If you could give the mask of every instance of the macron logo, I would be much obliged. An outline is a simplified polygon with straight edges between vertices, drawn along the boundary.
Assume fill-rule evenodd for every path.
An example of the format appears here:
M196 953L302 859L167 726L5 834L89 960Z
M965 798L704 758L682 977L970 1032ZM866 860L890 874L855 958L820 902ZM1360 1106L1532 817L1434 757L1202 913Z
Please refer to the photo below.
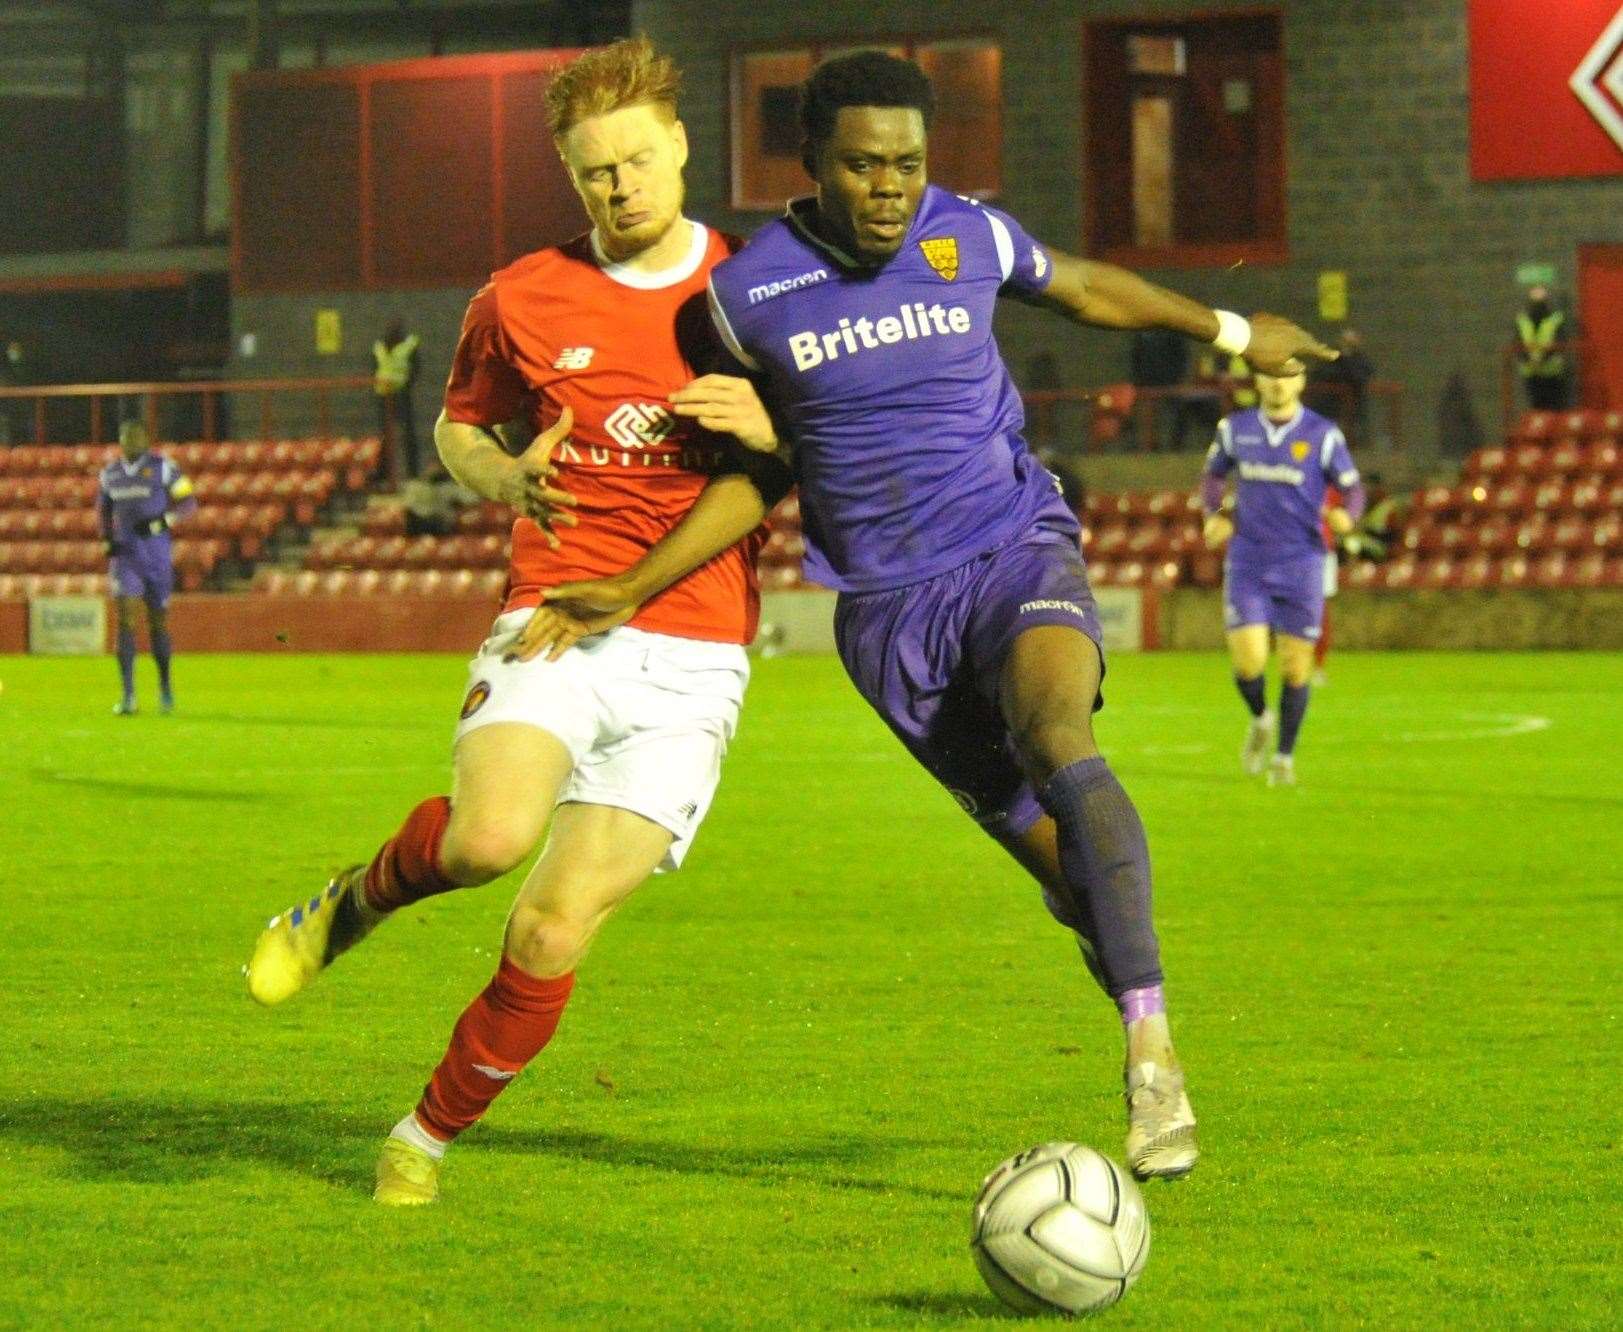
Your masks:
M787 279L750 287L747 292L749 304L753 305L785 293L819 283L828 279L829 275L826 269L819 268Z
M863 317L853 321L842 317L836 330L824 333L808 330L795 333L787 339L797 370L807 371L827 361L837 360L841 353L852 356L863 350L937 335L964 334L972 330L968 308L961 306L944 307L938 303L926 307L922 302L901 304L898 316L885 316L876 321Z

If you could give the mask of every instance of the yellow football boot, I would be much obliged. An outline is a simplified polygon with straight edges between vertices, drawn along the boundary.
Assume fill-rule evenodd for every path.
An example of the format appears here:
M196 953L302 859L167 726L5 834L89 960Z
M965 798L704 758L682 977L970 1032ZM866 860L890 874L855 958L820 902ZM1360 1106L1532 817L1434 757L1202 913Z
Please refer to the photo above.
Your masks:
M375 1201L390 1206L422 1206L436 1201L438 1194L438 1176L441 1163L422 1149L399 1138L391 1137L385 1141L376 1165Z
M321 894L272 918L259 937L245 971L251 996L266 1007L280 1004L304 988L323 968L366 935L381 918L359 899L364 866L354 866L337 874Z

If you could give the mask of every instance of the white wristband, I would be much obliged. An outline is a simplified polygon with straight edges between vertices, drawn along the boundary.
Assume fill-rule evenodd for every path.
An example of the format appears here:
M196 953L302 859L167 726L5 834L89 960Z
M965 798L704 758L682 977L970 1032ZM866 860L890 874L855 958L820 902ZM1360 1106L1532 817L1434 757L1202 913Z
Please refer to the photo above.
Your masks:
M1213 312L1217 318L1220 327L1212 343L1216 348L1230 355L1243 355L1251 342L1252 330L1249 321L1241 315L1225 310L1218 309Z

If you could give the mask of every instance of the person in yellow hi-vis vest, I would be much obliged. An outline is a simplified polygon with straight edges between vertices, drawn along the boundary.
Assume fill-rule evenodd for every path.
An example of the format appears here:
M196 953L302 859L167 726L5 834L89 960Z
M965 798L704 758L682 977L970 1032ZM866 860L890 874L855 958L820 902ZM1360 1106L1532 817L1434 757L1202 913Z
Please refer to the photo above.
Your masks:
M1570 338L1563 313L1553 307L1547 287L1539 285L1528 289L1526 306L1516 319L1519 363L1530 407L1536 410L1562 410L1567 407L1569 382L1567 360L1560 346Z
M399 479L409 479L418 475L419 463L412 395L417 369L417 355L420 339L417 334L406 334L402 319L394 318L389 323L382 337L373 344L374 386L378 397L380 434L387 440L392 426Z

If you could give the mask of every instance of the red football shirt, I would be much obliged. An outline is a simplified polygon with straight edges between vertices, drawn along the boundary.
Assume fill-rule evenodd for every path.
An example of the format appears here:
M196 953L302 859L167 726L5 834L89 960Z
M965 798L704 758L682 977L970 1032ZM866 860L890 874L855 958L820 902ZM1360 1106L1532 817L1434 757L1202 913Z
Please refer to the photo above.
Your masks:
M579 527L557 526L560 548L552 551L534 521L520 516L514 523L506 609L537 605L542 587L616 574L632 565L685 515L713 474L724 469L731 443L672 413L668 395L718 362L705 296L709 272L742 243L692 222L693 242L685 261L660 274L643 274L603 257L590 235L522 258L495 275L470 301L447 387L444 406L451 421L492 427L524 415L538 431L555 422L566 404L575 414L571 435L552 454L560 475L552 483L578 499ZM754 563L765 534L759 529L646 603L629 623L644 630L709 641L747 643L754 637L760 609Z

